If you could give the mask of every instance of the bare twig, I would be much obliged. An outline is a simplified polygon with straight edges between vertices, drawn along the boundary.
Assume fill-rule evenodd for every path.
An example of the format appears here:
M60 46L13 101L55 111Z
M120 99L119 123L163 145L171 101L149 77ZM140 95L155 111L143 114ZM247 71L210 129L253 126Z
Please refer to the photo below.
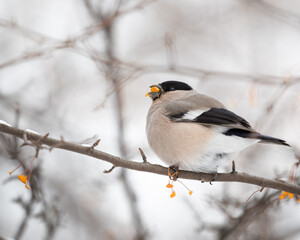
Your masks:
M253 201L251 206L243 208L244 212L238 217L231 217L228 219L232 222L220 228L216 227L215 230L218 230L220 240L231 239L239 239L242 234L246 235L245 231L247 226L255 221L258 221L259 216L265 216L265 211L270 208L276 205L279 201L278 197L274 197L279 193L274 191L271 195L266 192L265 193L262 198L256 201ZM228 207L225 202L220 202L218 207L224 208L225 211L227 211Z
M254 194L258 192L262 192L264 189L264 187L260 188L262 189L257 190L251 194L249 198L248 198L244 204L245 207L246 205L250 199L251 199Z
M134 73L130 74L129 73L126 77L122 77L123 71L118 65L114 64L115 50L115 37L114 30L115 22L113 19L108 25L104 27L105 49L104 55L106 59L112 63L108 64L103 64L103 62L95 61L95 63L100 73L104 73L106 78L113 86L113 90L110 94L114 93L115 103L115 108L117 117L118 141L118 146L120 151L121 157L125 158L129 155L126 146L126 142L124 122L124 101L121 87L126 81L131 80ZM133 224L135 229L135 233L133 239L138 240L144 240L146 233L145 229L137 203L137 198L134 189L130 183L128 178L126 169L123 168L121 171L119 176L122 184L125 190L129 205L132 216ZM123 2L119 2L111 13L108 14L104 13L103 9L99 8L98 14L93 14L94 20L103 22L104 17L110 15L117 15L120 11L120 7ZM136 7L140 4L143 4L139 6L151 1L141 1ZM92 52L91 57L95 56ZM87 7L91 7L89 4ZM107 97L104 99L108 99L108 95ZM90 12L94 10L89 10Z
M269 75L265 75L261 74L259 75L220 71L215 71L207 69L191 67L180 64L178 64L172 68L168 66L158 65L143 65L138 63L132 62L125 62L114 58L115 63L121 67L128 70L138 72L142 72L143 74L164 73L175 73L190 76L194 76L200 78L210 78L210 80L220 79L225 80L232 81L236 81L240 82L241 81L256 82L260 84L269 85L280 85L285 84L289 86L300 83L300 76L293 76L289 81L285 81L284 76Z
M117 18L133 12L139 10L143 9L146 5L153 3L156 0L143 0L145 1L141 1L134 6L130 8L122 10L116 11L112 14L108 16L103 20L101 20L101 22L96 23L89 26L84 29L77 35L72 39L75 41L82 41L95 34L99 32L99 30L106 28L108 26Z
M23 235L26 228L28 224L28 219L31 217L34 205L34 204L36 201L34 194L31 194L31 199L27 203L22 200L21 198L18 198L14 201L19 204L20 204L25 211L25 215L16 233L14 238L18 240L19 239L21 239L22 235Z
M133 170L154 173L162 175L168 175L168 168L164 167L160 165L147 163L140 163L127 160L98 150L94 150L92 154L88 154L88 149L91 147L80 146L82 145L66 142L62 142L58 139L48 137L43 139L43 136L37 134L31 133L27 133L28 140L38 141L41 140L41 144L44 144L50 146L60 143L57 148L79 153L84 155L91 156L98 159L109 162L116 166ZM267 188L271 188L280 190L296 194L300 194L300 186L292 184L279 180L272 180L250 175L243 173L232 174L228 173L218 173L218 177L214 182L238 182L256 185ZM180 177L185 179L189 179L208 182L211 181L211 174L199 172L199 173L188 171L180 171ZM0 132L12 135L17 137L23 139L25 131L23 130L6 125L0 124Z
M11 20L1 19L0 17L0 27L1 27L14 31L22 36L32 40L39 44L46 42L58 42L59 40L49 36L47 36L39 32L29 29L24 26L19 25L17 22Z
M26 52L26 53L21 55L17 57L7 61L0 64L0 70L4 68L19 64L25 62L29 60L33 60L40 57L44 56L48 54L51 54L56 51L59 50L68 48L72 46L70 42L69 41L65 41L65 42L60 43L53 46L48 47Z
M1 19L0 26L8 28L15 28L24 33L27 37L31 36L33 38L40 37L38 38L44 40L49 39L53 40L54 44L53 46L44 46L38 50L30 51L20 56L2 63L0 63L0 70L4 68L8 67L31 60L35 59L42 56L52 53L58 50L70 48L76 48L75 45L77 42L81 42L92 36L108 26L117 18L133 12L137 10L140 10L147 5L155 1L153 0L145 0L141 1L134 6L130 8L120 11L120 10L115 12L111 15L108 16L104 19L83 29L76 35L71 38L64 40L64 41L52 39L45 36L32 30L21 27L15 23L11 22Z

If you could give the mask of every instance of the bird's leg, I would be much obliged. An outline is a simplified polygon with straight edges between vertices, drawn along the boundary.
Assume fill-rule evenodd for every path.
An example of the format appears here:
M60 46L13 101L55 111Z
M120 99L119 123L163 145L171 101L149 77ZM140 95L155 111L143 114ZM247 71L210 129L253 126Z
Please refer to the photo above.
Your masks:
M177 164L173 165L172 165L168 167L168 175L171 180L176 181L178 179L179 171L179 165Z
M212 182L216 180L218 174L217 170L216 172L212 172L212 174L213 178L209 181L210 185L212 185Z
M232 161L232 171L229 173L233 174L237 174L237 171L235 169L235 161Z

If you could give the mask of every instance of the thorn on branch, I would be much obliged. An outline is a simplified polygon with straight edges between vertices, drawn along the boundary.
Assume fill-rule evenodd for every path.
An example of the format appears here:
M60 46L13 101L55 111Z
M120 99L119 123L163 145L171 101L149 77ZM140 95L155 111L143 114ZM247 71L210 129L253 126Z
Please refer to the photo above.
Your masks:
M104 170L103 173L107 174L112 172L116 167L114 164L109 170Z
M142 157L144 163L147 163L147 158L142 149L140 147L139 149L140 153Z
M44 135L42 139L37 142L40 143L46 139L49 135L51 133L48 133Z
M90 155L91 154L96 146L100 143L101 139L97 139L90 148L89 151Z
M232 161L232 169L231 174L236 174L237 172L236 171L236 167L235 169L236 165L235 167L235 161Z

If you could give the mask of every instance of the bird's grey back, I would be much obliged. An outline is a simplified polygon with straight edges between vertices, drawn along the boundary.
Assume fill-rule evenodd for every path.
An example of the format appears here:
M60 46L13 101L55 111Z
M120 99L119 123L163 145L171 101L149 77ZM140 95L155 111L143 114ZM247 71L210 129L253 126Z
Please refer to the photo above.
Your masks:
M185 97L168 102L165 103L164 106L165 109L167 114L174 114L179 113L196 110L207 110L211 108L225 108L225 106L217 100L211 97L207 96L203 94L196 93L196 94Z

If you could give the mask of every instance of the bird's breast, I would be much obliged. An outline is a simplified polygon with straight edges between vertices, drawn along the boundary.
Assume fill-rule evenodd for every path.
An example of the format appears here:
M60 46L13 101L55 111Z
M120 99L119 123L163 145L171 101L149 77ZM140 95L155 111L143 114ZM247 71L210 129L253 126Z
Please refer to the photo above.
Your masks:
M211 129L199 124L188 123L180 122L172 122L165 116L163 112L157 111L148 116L147 127L147 135L149 144L158 157L164 162L168 165L179 164L182 162L191 162L196 160L199 155L204 151L207 140L211 137L213 133Z

